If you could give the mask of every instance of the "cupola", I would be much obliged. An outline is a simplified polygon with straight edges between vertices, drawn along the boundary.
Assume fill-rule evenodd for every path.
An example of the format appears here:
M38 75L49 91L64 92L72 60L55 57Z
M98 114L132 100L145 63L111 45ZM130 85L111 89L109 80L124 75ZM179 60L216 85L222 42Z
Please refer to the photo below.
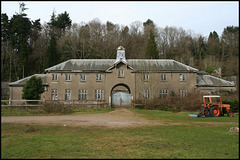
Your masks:
M125 61L123 62L127 63L126 60L125 55L125 51L124 47L120 46L117 48L117 53L116 62L114 63L121 61Z

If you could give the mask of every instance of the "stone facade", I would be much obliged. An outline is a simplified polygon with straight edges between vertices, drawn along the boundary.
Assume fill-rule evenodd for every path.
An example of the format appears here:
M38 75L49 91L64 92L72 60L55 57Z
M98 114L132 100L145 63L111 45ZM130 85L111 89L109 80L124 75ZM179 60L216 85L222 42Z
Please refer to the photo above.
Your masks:
M116 60L71 60L52 67L45 70L46 72L46 80L49 85L46 95L46 100L57 100L62 101L65 103L79 104L96 103L99 99L109 105L113 105L113 94L117 92L127 92L131 97L132 102L142 102L147 99L162 98L172 93L184 95L193 91L196 86L196 75L197 69L185 65L173 60L126 60L125 55L125 50L122 48L117 50L117 56ZM125 97L118 97L123 101Z

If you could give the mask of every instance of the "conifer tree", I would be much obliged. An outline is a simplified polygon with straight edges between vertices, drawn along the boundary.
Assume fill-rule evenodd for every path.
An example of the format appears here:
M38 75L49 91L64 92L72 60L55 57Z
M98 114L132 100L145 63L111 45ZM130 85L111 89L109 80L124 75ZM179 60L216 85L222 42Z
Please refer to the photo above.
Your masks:
M150 30L150 36L148 40L145 53L145 57L148 58L152 58L150 59L154 58L154 59L158 58L158 52L157 45L155 39L155 37L152 30Z
M56 39L54 34L52 34L51 37L50 42L47 49L46 58L45 68L47 68L57 64L59 61L59 57L57 51L57 46Z

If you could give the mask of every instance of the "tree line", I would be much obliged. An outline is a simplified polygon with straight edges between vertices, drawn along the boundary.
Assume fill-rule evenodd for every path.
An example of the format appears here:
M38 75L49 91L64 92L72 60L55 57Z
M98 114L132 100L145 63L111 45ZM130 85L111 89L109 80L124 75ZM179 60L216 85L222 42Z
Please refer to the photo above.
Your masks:
M53 11L48 23L41 24L39 19L32 21L23 13L16 14L9 18L6 13L1 13L1 81L15 81L24 77L39 73L44 73L45 69L69 59L116 59L116 50L121 44L126 50L126 59L173 59L201 70L205 70L209 67L222 68L222 76L230 76L239 75L239 26L226 26L223 31L222 35L218 35L216 31L210 32L208 38L194 33L190 30L186 31L182 28L172 27L167 26L163 28L159 27L150 19L145 22L136 21L127 26L115 24L109 21L102 23L99 19L95 18L87 23L82 22L81 24L73 23L67 12L57 14Z

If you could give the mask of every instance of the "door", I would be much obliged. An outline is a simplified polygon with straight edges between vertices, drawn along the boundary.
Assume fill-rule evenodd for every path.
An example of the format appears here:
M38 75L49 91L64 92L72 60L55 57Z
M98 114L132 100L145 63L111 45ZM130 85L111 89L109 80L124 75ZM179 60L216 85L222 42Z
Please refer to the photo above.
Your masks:
M112 95L112 104L114 107L118 107L125 106L123 107L127 106L131 106L131 99L132 95L128 93L122 92L118 92L113 94Z

